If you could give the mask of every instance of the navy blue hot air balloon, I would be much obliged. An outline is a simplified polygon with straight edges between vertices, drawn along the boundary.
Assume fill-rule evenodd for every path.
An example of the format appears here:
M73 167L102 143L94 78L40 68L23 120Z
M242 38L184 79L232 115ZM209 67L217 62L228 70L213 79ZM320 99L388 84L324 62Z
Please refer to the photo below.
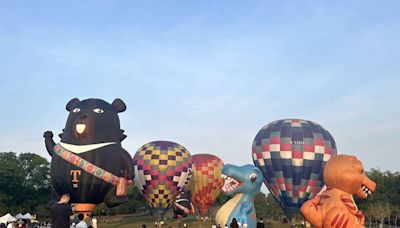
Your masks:
M264 176L264 182L271 193L290 219L294 213L298 213L301 206L306 200L314 197L321 189L323 185L323 168L327 160L333 155L337 154L336 144L331 134L321 126L310 121L298 119L285 119L275 121L263 127L258 133L253 141L252 150L252 155L254 163L262 172Z

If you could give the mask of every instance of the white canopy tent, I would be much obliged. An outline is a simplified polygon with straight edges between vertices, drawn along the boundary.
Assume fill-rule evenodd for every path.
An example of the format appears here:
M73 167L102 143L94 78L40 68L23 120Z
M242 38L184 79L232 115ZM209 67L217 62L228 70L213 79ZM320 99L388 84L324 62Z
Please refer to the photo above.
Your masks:
M9 213L7 213L7 214L1 217L0 218L0 223L4 223L5 224L7 223L16 221L17 219L14 217Z
M15 217L18 221L18 219L22 219L23 215L20 213L16 215L15 216Z
M22 219L31 220L32 218L32 216L29 212L25 214L22 216Z
M29 212L23 215L20 213L15 216L15 217L17 220L20 219L27 220L31 220L32 218L32 216Z

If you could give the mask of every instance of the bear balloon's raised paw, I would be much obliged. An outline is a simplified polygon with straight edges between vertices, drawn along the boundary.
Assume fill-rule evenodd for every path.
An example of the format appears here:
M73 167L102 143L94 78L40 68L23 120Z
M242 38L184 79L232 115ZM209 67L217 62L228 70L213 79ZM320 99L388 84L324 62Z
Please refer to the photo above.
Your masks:
M43 137L46 138L53 138L53 133L50 131L46 131L45 133L44 131Z

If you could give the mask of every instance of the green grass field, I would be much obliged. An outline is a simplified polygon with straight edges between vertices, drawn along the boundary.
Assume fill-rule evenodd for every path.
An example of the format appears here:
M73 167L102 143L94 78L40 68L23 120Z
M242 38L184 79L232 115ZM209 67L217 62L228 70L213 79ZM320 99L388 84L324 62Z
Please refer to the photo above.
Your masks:
M112 217L98 217L98 227L101 228L140 228L145 223L147 228L155 227L155 219L149 216L141 217L119 216ZM163 227L167 228L169 227L176 228L183 227L183 223L187 223L187 227L193 228L195 227L202 228L210 228L215 223L212 221L206 221L208 222L199 221L194 218L187 218L187 219L180 221L180 224L177 220L171 219L166 219ZM266 227L271 228L287 228L290 226L286 224L267 224L266 222Z

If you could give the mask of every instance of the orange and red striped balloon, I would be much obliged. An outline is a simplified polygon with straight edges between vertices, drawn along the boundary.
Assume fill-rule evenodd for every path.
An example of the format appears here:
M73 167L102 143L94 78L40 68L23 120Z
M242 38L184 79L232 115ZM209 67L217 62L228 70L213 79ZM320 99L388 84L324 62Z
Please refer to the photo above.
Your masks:
M204 215L207 211L213 204L220 193L224 181L221 177L222 172L223 164L222 160L215 156L210 154L197 154L192 156L192 160L193 174L191 182L190 187L192 194L192 201L195 206L200 213L200 215Z

